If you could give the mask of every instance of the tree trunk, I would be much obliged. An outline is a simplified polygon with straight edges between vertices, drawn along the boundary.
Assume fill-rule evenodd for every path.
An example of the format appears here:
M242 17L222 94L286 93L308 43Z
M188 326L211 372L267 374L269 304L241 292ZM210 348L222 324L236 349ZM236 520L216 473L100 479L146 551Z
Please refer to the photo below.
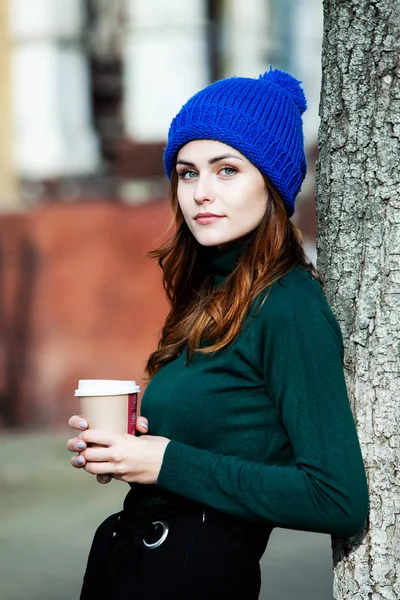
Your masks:
M333 540L334 571L334 596L336 600L377 600L381 598L396 600L400 598L400 255L400 0L324 0L323 77L321 103L320 151L317 180L318 247L318 266L324 280L327 298L342 328L345 346L345 368L349 393L365 461L370 489L370 514L368 527L359 537L348 540Z

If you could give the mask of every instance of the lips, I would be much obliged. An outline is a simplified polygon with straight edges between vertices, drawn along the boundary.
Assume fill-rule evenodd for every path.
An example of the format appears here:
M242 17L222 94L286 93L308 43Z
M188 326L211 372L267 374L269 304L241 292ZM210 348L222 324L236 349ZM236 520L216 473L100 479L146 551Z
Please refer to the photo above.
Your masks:
M206 225L215 222L224 217L223 215L218 215L211 213L198 213L194 218L197 223L201 225Z
M219 218L222 216L212 213L199 213L195 216L195 220L199 219L200 218L204 218L215 217Z

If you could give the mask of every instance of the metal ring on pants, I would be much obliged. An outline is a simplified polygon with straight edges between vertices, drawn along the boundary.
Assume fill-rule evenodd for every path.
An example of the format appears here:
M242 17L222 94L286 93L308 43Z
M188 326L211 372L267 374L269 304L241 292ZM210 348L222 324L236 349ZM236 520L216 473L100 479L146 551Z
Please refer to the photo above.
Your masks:
M163 529L161 536L157 541L153 543L149 543L144 539L142 540L145 547L149 549L154 549L160 546L164 542L168 535L169 531L169 527L167 522L163 521L155 521L151 524L154 526L161 525Z

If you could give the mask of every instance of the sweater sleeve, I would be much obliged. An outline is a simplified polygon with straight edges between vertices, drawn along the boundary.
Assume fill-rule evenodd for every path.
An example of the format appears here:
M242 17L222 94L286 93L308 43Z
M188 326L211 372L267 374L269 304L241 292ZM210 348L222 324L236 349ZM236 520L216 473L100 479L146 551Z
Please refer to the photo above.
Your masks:
M260 363L268 395L276 407L278 417L289 439L294 456L294 464L288 465L254 463L232 456L224 456L173 441L168 444L157 483L160 487L221 511L254 521L265 521L281 527L326 533L343 537L355 535L365 523L368 509L368 495L365 472L355 426L347 395L342 366L342 345L339 327L326 304L317 294L304 293L300 286L292 300L286 290L283 302L282 290L273 291L264 304L254 325L254 360Z

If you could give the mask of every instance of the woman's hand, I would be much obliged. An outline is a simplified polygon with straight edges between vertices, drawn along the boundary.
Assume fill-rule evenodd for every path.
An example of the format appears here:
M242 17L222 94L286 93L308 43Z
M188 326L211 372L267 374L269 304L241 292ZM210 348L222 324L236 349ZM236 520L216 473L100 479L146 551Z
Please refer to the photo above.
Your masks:
M127 434L121 434L103 430L87 429L87 422L79 416L75 416L70 419L69 424L73 429L80 429L81 433L67 442L67 448L73 452L79 452L79 456L72 457L71 464L77 468L83 468L88 472L97 476L97 480L101 483L108 483L113 478L128 482L147 483L156 483L166 447L170 440L162 437L143 435L137 437ZM139 416L137 424L137 432L147 432L147 420ZM88 447L88 444L97 444L100 446Z

